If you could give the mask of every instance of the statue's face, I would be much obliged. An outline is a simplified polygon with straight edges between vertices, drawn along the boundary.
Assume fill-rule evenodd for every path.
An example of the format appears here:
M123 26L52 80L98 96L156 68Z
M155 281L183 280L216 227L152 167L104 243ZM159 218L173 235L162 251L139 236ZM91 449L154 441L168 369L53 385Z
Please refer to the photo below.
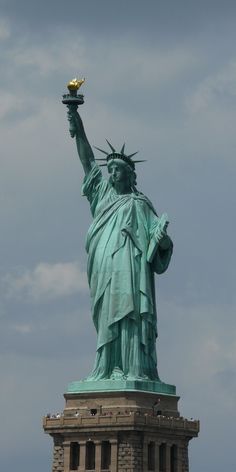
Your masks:
M121 161L117 159L114 159L113 161L109 163L108 168L108 172L109 172L111 176L110 180L113 186L118 194L131 193L131 188L129 174L126 164Z
M127 172L125 167L123 163L113 162L111 163L110 164L108 170L111 175L112 181L115 187L116 183L126 182L127 180Z

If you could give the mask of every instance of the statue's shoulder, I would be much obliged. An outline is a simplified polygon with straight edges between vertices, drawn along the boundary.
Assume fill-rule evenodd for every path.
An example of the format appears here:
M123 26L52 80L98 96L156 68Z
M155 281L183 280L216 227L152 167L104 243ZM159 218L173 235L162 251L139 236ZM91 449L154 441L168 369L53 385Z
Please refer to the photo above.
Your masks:
M156 211L151 201L146 195L139 191L138 190L135 194L135 197L139 200L147 205L150 210L152 210L152 212L156 215L157 215Z

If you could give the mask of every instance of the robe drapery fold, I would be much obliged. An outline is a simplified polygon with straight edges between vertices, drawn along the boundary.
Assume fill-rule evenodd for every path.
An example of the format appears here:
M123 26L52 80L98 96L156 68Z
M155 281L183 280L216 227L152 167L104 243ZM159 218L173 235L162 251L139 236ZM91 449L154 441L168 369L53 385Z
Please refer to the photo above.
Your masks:
M88 380L112 378L119 373L121 377L134 379L143 378L154 380L158 379L156 352L157 323L154 280L154 272L161 274L167 269L171 257L173 244L169 238L169 248L164 250L159 247L157 231L159 219L150 201L142 193L117 194L109 181L103 179L100 168L95 164L84 180L82 191L89 201L93 220L87 235L86 248L88 255L88 278L91 296L93 321L97 332L97 351L94 369ZM150 245L154 246L154 256L150 262L147 255Z

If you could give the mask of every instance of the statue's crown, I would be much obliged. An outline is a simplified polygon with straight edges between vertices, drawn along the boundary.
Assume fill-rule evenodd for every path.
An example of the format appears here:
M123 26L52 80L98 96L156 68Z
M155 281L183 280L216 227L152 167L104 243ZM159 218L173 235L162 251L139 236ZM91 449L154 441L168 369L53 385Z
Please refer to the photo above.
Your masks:
M129 155L128 155L124 153L125 145L124 143L120 151L121 152L116 151L114 147L112 146L108 140L106 140L112 152L110 153L95 146L95 148L106 155L106 159L95 159L101 161L106 161L106 164L99 164L102 166L108 165L108 163L112 160L117 159L121 160L127 164L134 170L135 170L135 163L141 162L145 162L142 160L135 160L135 161L131 159L134 155L136 155L138 151L135 152Z

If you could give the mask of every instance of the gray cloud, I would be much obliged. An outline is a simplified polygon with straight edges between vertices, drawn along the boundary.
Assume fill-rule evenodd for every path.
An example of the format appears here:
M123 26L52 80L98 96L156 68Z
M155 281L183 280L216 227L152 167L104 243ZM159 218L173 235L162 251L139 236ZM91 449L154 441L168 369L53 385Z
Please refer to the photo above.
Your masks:
M78 292L85 290L87 291L87 285L86 274L81 271L77 262L73 262L49 264L50 263L41 262L31 271L27 269L21 269L18 274L6 274L2 280L3 292L8 298L22 298L25 300L31 300L37 302L41 302L50 299L58 298L71 295Z
M182 0L177 3L170 0L157 2L153 0L149 0L148 5L140 0L113 2L102 0L97 4L92 0L85 2L78 2L74 0L70 2L70 8L66 8L64 0L39 3L34 4L28 0L23 0L20 7L16 0L2 2L2 10L4 14L14 19L16 23L22 22L27 29L46 32L49 36L53 37L52 26L54 31L55 27L75 28L79 31L85 31L92 35L125 34L134 32L145 39L145 33L150 37L158 37L168 39L175 37L186 37L210 27L216 23L230 20L235 12L235 3L231 0L224 1L224 7L220 0L208 0L196 2L192 0L188 1Z

